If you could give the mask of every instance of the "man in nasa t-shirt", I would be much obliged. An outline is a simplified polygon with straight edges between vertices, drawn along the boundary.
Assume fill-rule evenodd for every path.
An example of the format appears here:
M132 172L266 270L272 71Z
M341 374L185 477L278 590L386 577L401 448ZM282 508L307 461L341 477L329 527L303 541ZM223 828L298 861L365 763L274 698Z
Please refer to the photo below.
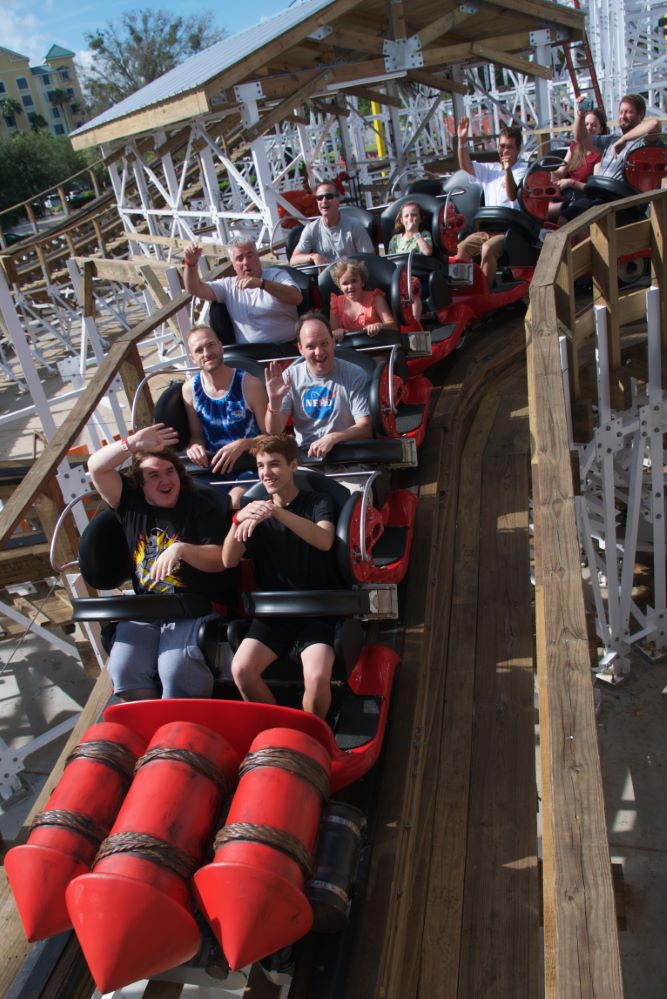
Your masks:
M303 360L297 361L284 372L278 362L271 362L266 371L266 386L269 399L266 418L267 433L280 434L291 415L297 441L300 446L307 447L309 456L324 458L335 445L343 441L372 438L372 431L368 396L369 378L360 366L336 357L334 351L335 343L330 325L324 316L318 313L306 313L297 324L298 348Z

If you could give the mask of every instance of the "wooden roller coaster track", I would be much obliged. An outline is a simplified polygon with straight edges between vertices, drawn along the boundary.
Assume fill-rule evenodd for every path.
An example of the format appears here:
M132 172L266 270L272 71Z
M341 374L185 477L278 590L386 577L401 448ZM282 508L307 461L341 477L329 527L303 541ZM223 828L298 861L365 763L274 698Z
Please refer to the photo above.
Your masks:
M490 329L477 331L444 370L432 372L437 386L428 437L420 460L417 538L403 600L403 654L382 770L372 857L364 898L358 909L346 999L425 997L514 999L544 992L546 997L623 996L613 894L603 806L566 414L558 339L563 330L569 338L571 397L581 408L585 401L584 355L592 331L592 304L607 304L612 318L612 347L619 366L624 362L623 324L639 322L646 303L646 289L619 294L615 261L625 252L651 249L654 275L665 311L667 191L628 200L653 203L650 220L616 229L616 204L595 211L548 239L533 282L527 322L516 314ZM124 371L128 392L141 373L136 346L188 302L183 295L116 339L87 389L0 514L0 547L43 490L118 372ZM0 990L4 995L30 955L5 883L0 896L1 949ZM93 992L73 941L55 957L40 995L88 996ZM110 690L102 673L70 739L72 745L103 708ZM535 782L534 667L539 695L539 763L541 778L542 881L538 876L538 805ZM592 272L593 301L581 310L572 291L577 277ZM68 745L34 808L39 810L61 772ZM144 999L177 995L173 987L150 983ZM137 421L149 420L153 403L145 390ZM590 227L590 236L572 250L571 236ZM294 995L313 999L297 976ZM535 527L532 553L529 531L531 501ZM634 339L634 373L643 367ZM74 533L64 541L71 554L76 544ZM537 587L530 590L531 559Z

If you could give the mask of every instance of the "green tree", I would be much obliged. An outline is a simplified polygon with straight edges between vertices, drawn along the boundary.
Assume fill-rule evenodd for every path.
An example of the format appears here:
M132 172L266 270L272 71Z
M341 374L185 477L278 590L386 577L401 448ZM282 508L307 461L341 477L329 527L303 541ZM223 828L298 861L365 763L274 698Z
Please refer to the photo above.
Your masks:
M49 99L52 105L59 108L63 117L66 129L68 133L71 129L66 106L70 99L69 95L64 90L57 88L49 92Z
M48 123L44 117L40 113L35 113L31 119L30 124L31 130L35 132L48 127Z
M86 157L74 151L67 137L54 136L41 129L33 132L20 132L5 138L0 138L0 212L20 202L28 200L66 179L86 166ZM13 221L3 216L2 224ZM19 212L13 217L19 217Z
M14 98L10 97L4 97L0 102L0 114L7 117L19 115L23 112L22 104Z
M86 34L86 40L95 57L92 67L80 75L91 115L100 113L176 66L187 58L220 40L226 33L213 26L214 16L209 10L188 18L174 17L164 10L143 9L124 13L116 20L91 34Z

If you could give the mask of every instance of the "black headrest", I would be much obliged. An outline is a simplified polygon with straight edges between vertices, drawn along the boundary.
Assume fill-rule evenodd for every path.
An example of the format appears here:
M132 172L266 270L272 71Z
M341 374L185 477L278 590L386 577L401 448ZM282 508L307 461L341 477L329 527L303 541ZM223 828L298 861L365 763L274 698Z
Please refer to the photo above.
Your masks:
M285 250L288 261L290 261L296 247L304 227L303 225L299 225L293 227L289 230L285 240Z
M298 307L299 314L308 311L311 307L311 295L313 284L313 278L302 270L286 265L272 265L286 272L290 277L301 293L303 297L302 303Z
M113 589L128 581L132 574L132 561L124 530L116 513L111 510L103 510L95 515L86 527L81 537L79 547L79 564L81 573L88 584L97 589L106 590Z
M340 208L341 215L354 218L362 224L369 232L371 236L375 219L372 213L361 207L354 205L341 205Z
M407 203L417 203L421 209L423 220L423 227L430 232L433 242L434 248L439 248L439 230L438 221L443 202L430 194L422 193L417 193L404 196L386 207L383 211L380 220L382 239L387 248L395 231L395 222L403 207Z
M182 397L182 382L173 380L156 401L154 413L155 422L164 424L168 427L172 427L178 434L177 450L184 450L189 443L190 435L185 407Z
M443 194L443 183L441 179L427 178L421 178L410 183L407 190L407 195L424 194L435 197Z
M214 301L210 303L208 320L209 324L224 345L231 345L236 342L235 331L225 303Z
M395 266L391 261L377 255L368 253L354 253L349 255L349 259L361 260L365 264L368 274L366 289L380 289L385 293L389 307L396 313L395 301L400 301L400 293L398 285L400 276ZM331 294L339 294L340 292L331 275L331 271L335 264L331 264L319 275L319 286L323 312L329 314L329 301Z
M351 495L349 490L335 479L329 477L318 471L298 468L293 479L299 490L323 493L329 496L333 501L336 518ZM268 495L262 483L257 483L246 491L241 500L241 505L244 506L253 500L266 499Z

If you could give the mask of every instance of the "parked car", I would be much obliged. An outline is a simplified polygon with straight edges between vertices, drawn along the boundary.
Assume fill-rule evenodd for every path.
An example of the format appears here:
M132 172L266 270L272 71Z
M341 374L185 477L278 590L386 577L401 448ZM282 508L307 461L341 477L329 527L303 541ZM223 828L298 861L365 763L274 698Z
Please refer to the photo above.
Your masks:
M68 204L73 207L79 207L91 200L95 198L95 191L91 188L86 188L76 185L70 189L66 196Z

